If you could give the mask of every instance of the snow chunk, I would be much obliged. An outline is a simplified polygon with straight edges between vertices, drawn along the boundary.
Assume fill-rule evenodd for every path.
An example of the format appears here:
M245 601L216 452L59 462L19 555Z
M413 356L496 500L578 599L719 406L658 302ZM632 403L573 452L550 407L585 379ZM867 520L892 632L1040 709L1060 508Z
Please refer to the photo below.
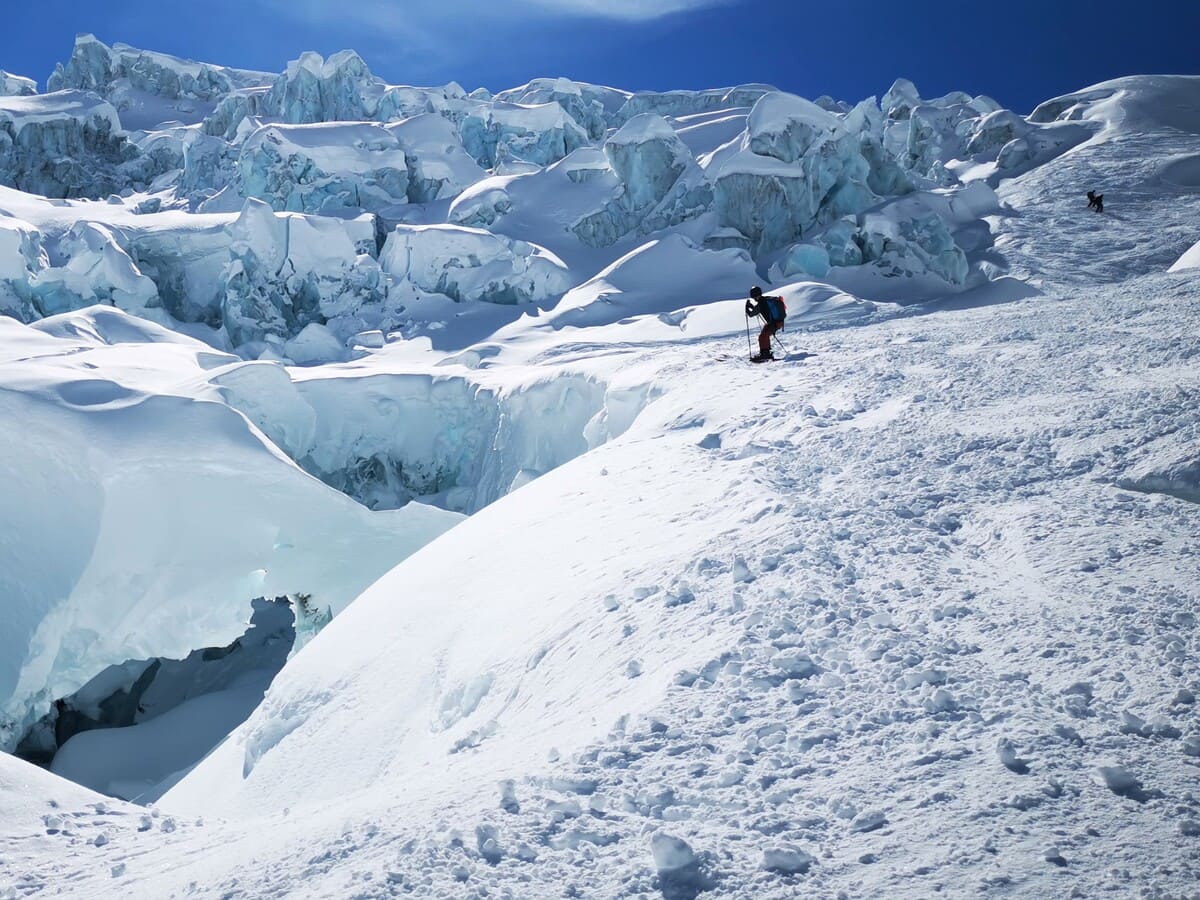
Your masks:
M815 857L791 844L783 844L777 847L770 848L763 850L763 868L786 874L804 874L815 861Z
M31 322L42 314L33 301L30 286L31 277L49 265L47 256L42 247L42 234L33 226L15 219L0 216L0 314L9 315L23 322Z
M235 346L266 341L279 344L314 321L329 325L336 319L340 341L364 329L370 318L381 314L386 291L378 263L360 251L365 243L374 244L374 225L370 216L347 220L274 213L264 202L248 198L240 216L230 230L229 260L225 267L220 298L222 323Z
M655 866L659 873L674 872L696 864L697 858L690 845L683 839L664 832L656 832L651 839L651 851Z
M1172 273L1177 273L1200 269L1200 242L1197 242L1180 256L1178 260L1167 270Z
M284 352L288 358L298 365L309 365L321 363L341 361L346 357L346 349L344 344L336 338L326 326L316 322L312 322L305 326L298 335L285 343Z
M124 249L119 245L112 231L104 226L93 222L78 222L56 245L56 254L64 263L60 266L43 269L30 279L30 288L39 312L48 316L100 303L116 306L135 314L144 313L148 307L158 306L157 289L153 281L141 272Z
M895 120L907 119L912 109L920 103L919 91L911 80L904 78L897 78L882 98L881 107L889 118Z
M805 156L815 143L840 130L840 123L836 117L807 100L791 94L771 93L765 95L755 104L748 118L749 148L755 154L777 158L786 164L795 164Z

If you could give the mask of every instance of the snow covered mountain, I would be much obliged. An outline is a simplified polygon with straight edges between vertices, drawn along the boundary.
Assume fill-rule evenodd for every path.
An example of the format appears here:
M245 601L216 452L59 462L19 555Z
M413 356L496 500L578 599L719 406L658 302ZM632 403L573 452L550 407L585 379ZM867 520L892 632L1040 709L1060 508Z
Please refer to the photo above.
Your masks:
M0 896L354 896L1190 896L1200 879L1197 615L1200 611L1200 350L1200 78L1139 75L1049 100L1025 116L960 92L930 100L901 78L877 101L804 100L764 85L645 94L550 78L500 92L387 85L354 53L304 54L277 75L192 62L84 36L47 86L0 71L0 403L11 426L0 433L0 745ZM746 366L744 296L754 283L786 298L788 354L773 366ZM1086 209L1085 190L1106 194L1104 214Z

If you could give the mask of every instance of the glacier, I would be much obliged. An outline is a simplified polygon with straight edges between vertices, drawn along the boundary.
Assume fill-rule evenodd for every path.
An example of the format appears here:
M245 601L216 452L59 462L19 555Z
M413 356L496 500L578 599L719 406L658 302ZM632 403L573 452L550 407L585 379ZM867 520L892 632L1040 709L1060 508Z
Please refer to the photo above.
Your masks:
M0 895L40 890L89 896L266 895L926 896L964 892L1091 896L1191 890L1200 813L1194 798L1197 578L1196 291L1200 78L1141 75L1087 87L1019 113L975 92L928 97L903 77L876 97L806 99L759 83L694 91L631 91L557 77L508 88L388 84L356 52L300 53L278 73L202 63L82 36L45 86L0 72L0 406L11 426L0 433L0 747ZM743 366L755 333L742 306L752 284L786 301L774 365ZM1109 190L1112 215L1086 210L1085 189Z
M129 278L149 278L129 300L105 287L68 290L60 272L34 285L35 266L5 280L5 305L27 320L96 302L124 303L165 324L194 325L218 347L254 359L266 352L289 360L285 344L309 361L350 357L359 332L426 331L438 307L415 302L414 290L466 302L553 305L568 291L649 241L677 235L708 249L744 249L766 278L825 277L828 269L865 268L858 281L869 282L884 268L908 281L908 290L879 292L877 299L916 299L978 283L987 244L976 225L943 219L939 203L898 220L893 201L916 192L961 191L979 181L994 186L1059 156L1095 132L1087 123L1021 116L984 97L957 93L925 100L910 81L899 80L878 100L812 102L758 84L696 92L635 93L563 79L540 79L503 91L391 85L374 75L358 53L301 54L278 76L200 63L82 36L48 83L48 94L0 98L0 183L51 198L105 200L106 207L81 205L65 215L36 210L22 219L52 251L64 230L86 220L111 231L115 247L130 258ZM545 249L526 274L520 249L504 264L512 271L489 288L457 289L462 271L493 267L442 253L414 280L407 265L375 263L396 227L448 226L481 230L512 246ZM265 217L253 237L243 234L249 201L262 201L274 210L348 223L354 248L322 257L323 272L278 258ZM146 218L146 227L109 216L120 208ZM544 267L552 257L575 273L567 277Z

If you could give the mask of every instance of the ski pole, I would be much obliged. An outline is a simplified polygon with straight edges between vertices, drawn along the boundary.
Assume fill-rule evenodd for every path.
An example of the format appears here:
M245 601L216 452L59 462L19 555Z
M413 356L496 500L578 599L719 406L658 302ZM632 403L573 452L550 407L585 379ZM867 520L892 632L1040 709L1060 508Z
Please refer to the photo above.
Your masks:
M790 352L780 339L773 332L772 337L786 357Z
M750 316L746 315L746 333L748 345L748 351L752 357L753 355L753 348L750 331Z

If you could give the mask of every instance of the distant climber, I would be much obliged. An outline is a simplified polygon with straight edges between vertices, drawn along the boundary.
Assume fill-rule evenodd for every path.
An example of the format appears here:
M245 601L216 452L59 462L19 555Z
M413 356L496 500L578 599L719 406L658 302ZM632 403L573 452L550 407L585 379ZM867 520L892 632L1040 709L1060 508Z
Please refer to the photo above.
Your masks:
M750 299L746 300L745 311L748 318L760 316L764 319L764 325L758 337L759 353L751 358L751 362L766 362L774 359L771 348L771 339L779 331L783 329L787 314L786 305L782 297L765 295L760 287L755 286L750 289Z
M1089 209L1093 209L1097 212L1103 213L1103 194L1096 194L1093 190L1087 191L1088 205Z

